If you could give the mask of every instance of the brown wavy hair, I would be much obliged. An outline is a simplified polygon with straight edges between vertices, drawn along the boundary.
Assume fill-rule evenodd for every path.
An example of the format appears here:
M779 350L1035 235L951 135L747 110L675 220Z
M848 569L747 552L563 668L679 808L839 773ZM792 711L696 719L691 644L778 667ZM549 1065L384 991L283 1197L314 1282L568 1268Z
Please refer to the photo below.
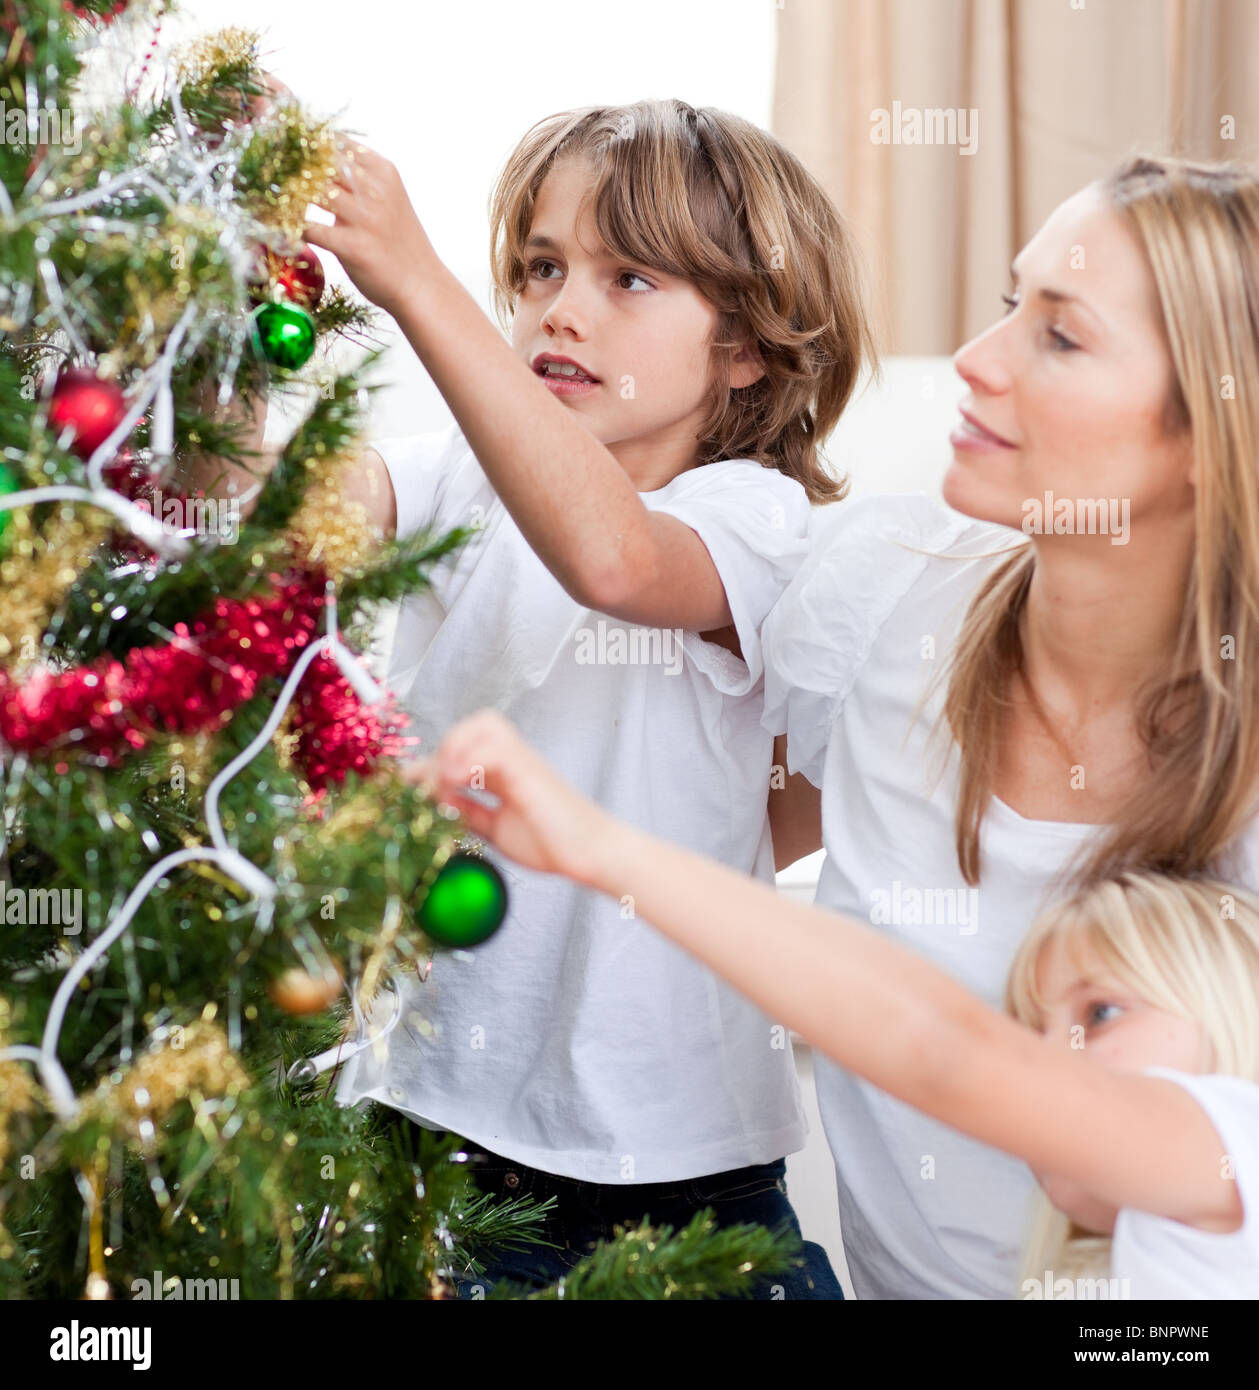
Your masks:
M1151 770L1075 877L1081 885L1142 867L1184 876L1208 871L1253 814L1259 790L1259 170L1234 161L1200 161L1135 155L1099 182L1102 191L1138 237L1152 272L1174 372L1164 417L1169 430L1188 429L1196 465L1194 558L1176 645L1163 676L1137 698L1138 725ZM961 776L955 828L959 864L968 883L980 881L979 829L991 795L1009 692L1024 667L1019 625L1037 559L1030 542L994 568L970 605L952 664L944 716L961 751Z
M701 464L729 458L752 458L801 482L813 504L837 501L847 493L848 480L825 467L818 446L829 436L849 400L865 363L877 372L877 358L865 308L864 280L854 236L826 194L797 158L770 134L733 114L672 99L576 109L546 117L528 130L500 172L490 199L492 300L501 326L508 323L528 276L525 246L540 185L558 159L575 154L593 163L595 221L602 240L614 255L692 282L719 313L711 347L715 379L698 442ZM765 369L762 378L740 389L729 388L729 367L737 348L749 339Z

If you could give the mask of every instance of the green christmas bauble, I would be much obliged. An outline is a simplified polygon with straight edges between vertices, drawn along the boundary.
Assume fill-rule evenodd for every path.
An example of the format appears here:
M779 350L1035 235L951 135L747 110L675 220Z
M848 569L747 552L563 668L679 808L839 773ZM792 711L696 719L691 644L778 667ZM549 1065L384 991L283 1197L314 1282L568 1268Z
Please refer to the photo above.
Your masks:
M21 490L21 486L16 476L7 465L0 463L0 494L6 494ZM0 554L4 553L8 544L6 533L11 522L12 512L7 510L0 510Z
M283 302L261 304L253 313L256 341L265 359L277 366L290 370L298 369L308 361L314 350L316 335L314 323L307 311L294 304Z
M463 852L454 852L438 874L418 911L419 922L427 934L440 944L452 947L468 947L481 944L496 932L505 918L508 902L506 883L497 869L486 860Z

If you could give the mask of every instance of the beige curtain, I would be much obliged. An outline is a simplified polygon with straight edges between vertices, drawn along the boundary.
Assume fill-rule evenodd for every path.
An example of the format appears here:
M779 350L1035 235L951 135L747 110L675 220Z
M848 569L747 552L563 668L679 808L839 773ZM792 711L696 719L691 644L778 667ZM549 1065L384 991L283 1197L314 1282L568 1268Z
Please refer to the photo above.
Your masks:
M821 181L855 227L865 250L883 348L902 354L949 354L999 315L1011 260L1057 204L1132 151L1259 160L1259 0L780 0L773 129ZM956 144L944 124L918 126L919 143L912 144L914 113L975 112L974 153L963 153L964 121L954 127Z

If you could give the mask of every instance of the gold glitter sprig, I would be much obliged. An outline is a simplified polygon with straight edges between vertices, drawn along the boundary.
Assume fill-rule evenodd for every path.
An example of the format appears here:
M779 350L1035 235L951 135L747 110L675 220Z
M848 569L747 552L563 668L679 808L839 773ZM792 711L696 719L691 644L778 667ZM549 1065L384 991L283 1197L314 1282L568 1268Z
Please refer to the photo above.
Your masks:
M117 264L121 283L127 294L129 312L116 324L113 342L100 356L100 372L117 377L130 368L147 369L157 360L169 334L195 292L205 303L213 293L224 307L232 304L237 293L232 265L220 249L230 240L230 230L220 217L192 203L172 208L163 222L126 237L114 234L76 243L72 249L86 273L91 264Z
M211 34L200 36L179 47L173 54L175 77L180 86L208 86L218 74L232 70L258 69L261 32L237 26L232 26Z
M296 101L279 103L255 124L253 135L243 151L239 168L239 179L245 202L260 222L279 228L290 241L299 241L310 203L325 204L335 183L338 167L338 138L329 121L311 118Z
M295 773L295 759L301 733L293 727L295 720L295 707L291 702L286 709L272 738L272 743L275 749L278 764L282 771Z

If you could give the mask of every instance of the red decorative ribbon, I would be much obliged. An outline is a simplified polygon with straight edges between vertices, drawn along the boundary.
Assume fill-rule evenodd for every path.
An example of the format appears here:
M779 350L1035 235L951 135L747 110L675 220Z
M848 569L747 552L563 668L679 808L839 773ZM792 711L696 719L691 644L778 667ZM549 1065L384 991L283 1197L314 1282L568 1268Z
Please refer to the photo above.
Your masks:
M245 600L217 599L209 611L189 623L177 623L172 644L131 649L121 661L107 657L67 672L40 672L20 686L0 670L0 739L12 750L50 758L62 753L91 753L114 767L160 734L194 733L220 726L269 679L282 678L311 641L320 639L319 616L324 606L324 575L309 570L284 583L278 575L268 576L277 589L272 597ZM329 783L341 783L350 770L366 776L382 757L395 757L419 740L399 733L405 718L390 696L381 706L364 707L332 658L321 654L311 664L293 699L294 730L299 734L295 759L319 800Z

